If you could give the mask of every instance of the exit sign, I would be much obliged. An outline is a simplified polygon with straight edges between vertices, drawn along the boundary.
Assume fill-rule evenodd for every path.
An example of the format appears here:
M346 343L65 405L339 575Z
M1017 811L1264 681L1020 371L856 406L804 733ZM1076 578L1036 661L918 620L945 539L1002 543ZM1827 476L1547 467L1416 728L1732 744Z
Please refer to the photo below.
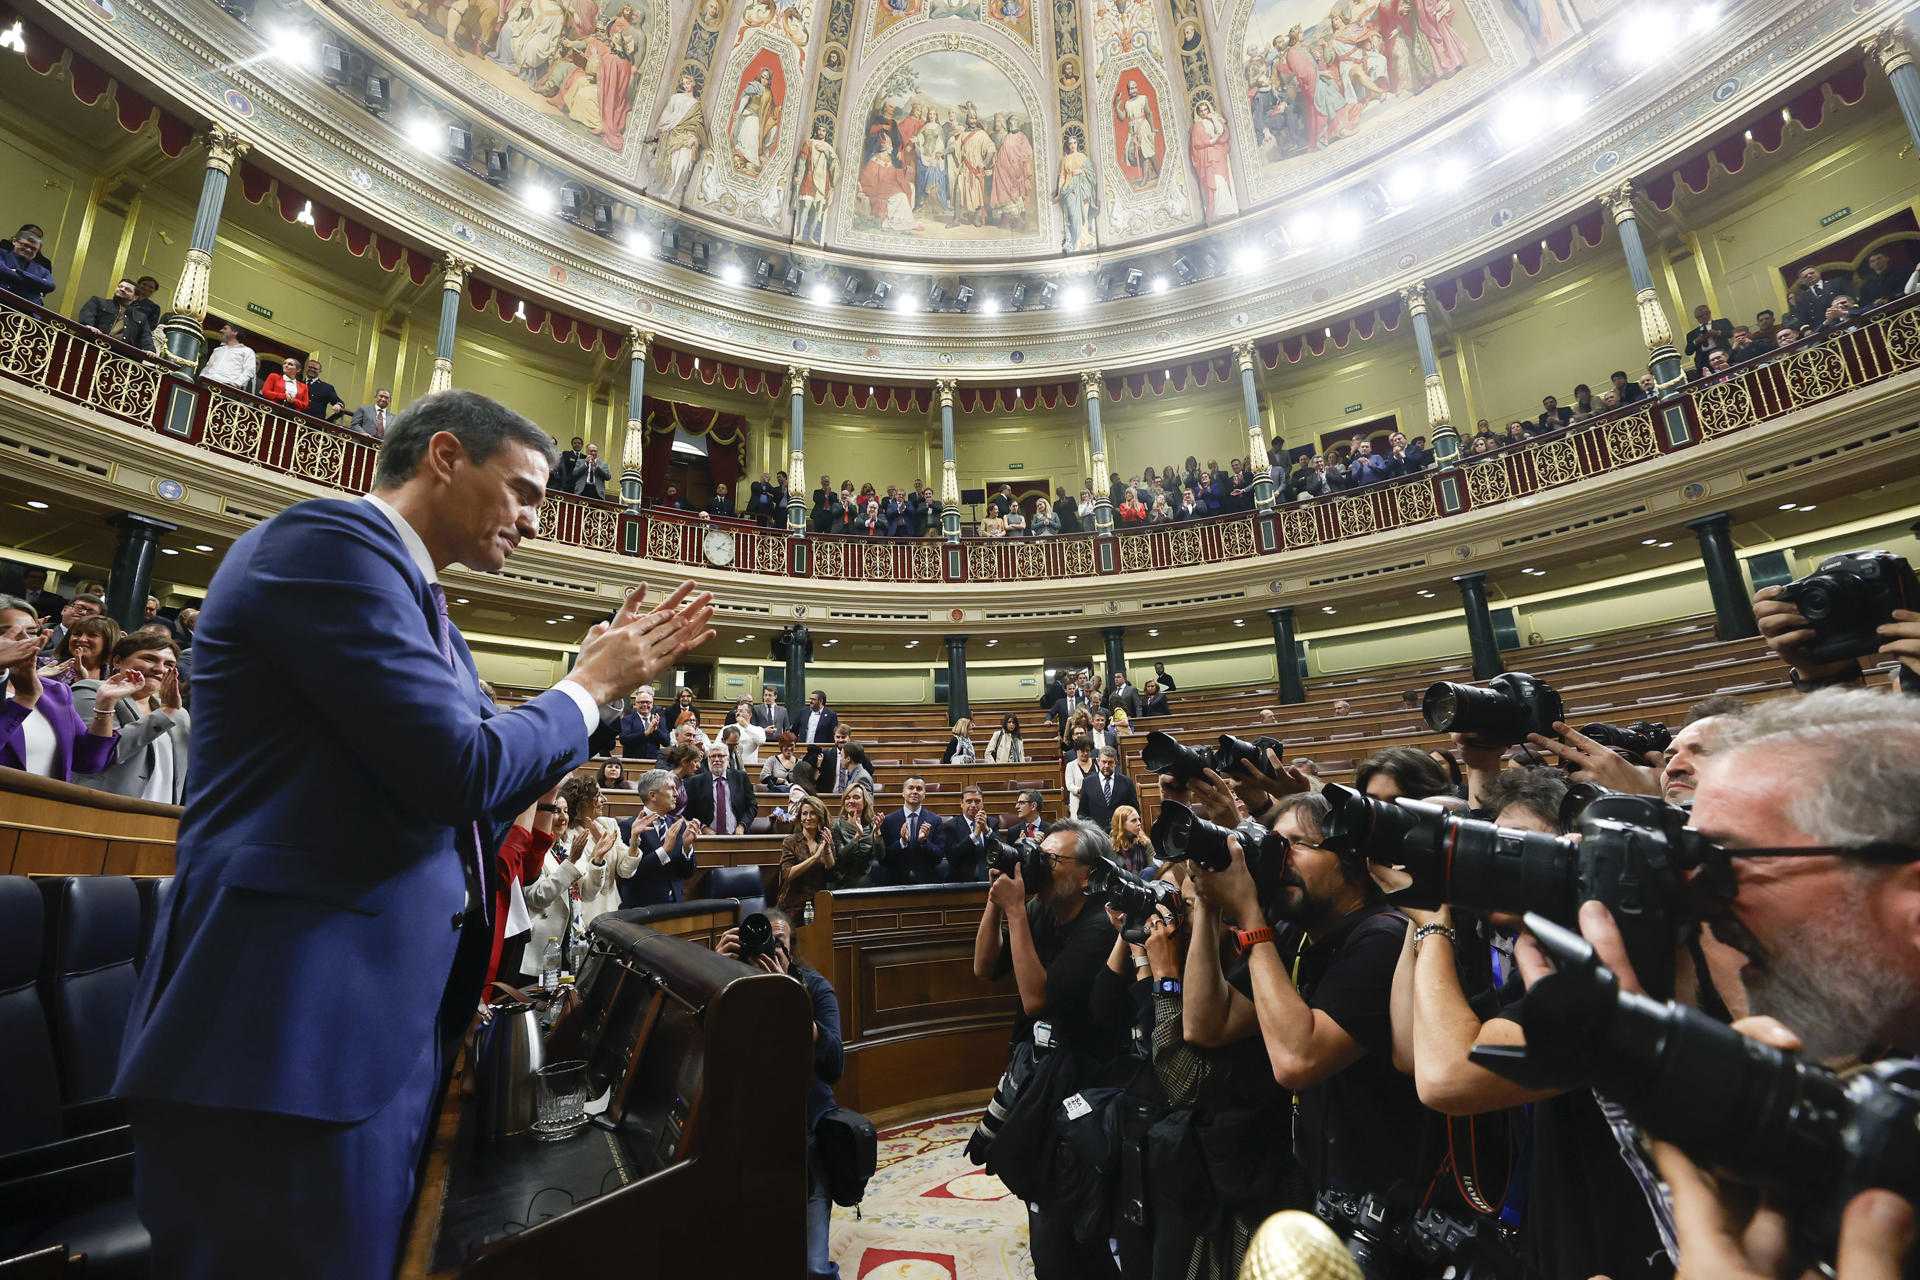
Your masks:
M1819 220L1819 225L1824 228L1850 216L1853 211L1850 207L1843 207L1827 214Z
M1365 406L1361 403L1353 403L1345 406L1342 412L1351 413L1361 412Z
M271 319L274 313L271 309L253 302L247 302L246 307L247 311L260 316L264 318Z
M1008 463L1008 470L1020 470L1024 469L1024 463L1016 462Z

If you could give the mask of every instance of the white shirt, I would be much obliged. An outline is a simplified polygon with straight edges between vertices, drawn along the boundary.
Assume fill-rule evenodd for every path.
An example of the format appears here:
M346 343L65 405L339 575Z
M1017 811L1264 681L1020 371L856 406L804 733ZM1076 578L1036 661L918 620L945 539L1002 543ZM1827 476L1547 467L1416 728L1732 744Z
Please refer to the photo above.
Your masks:
M253 389L257 375L257 354L242 342L231 346L222 344L215 347L200 374L207 380L247 390Z
M51 776L57 743L54 730L37 703L22 723L23 747L22 753L25 771L41 776ZM0 695L11 698L10 681L0 675Z
M174 745L169 733L162 733L151 740L149 747L153 756L154 768L139 798L165 804L173 804L177 802L174 789L176 766Z
M732 726L739 731L738 757L742 766L757 766L761 763L760 753L767 740L767 733L759 726L750 724L742 725L733 722Z
M816 710L809 712L806 731L806 741L811 742L815 741L815 732L823 711Z
M396 531L414 564L429 582L438 584L437 570L423 541L413 526L390 505L376 495L367 493L361 500L380 512ZM573 701L581 715L585 731L590 737L600 726L599 707L583 687L570 679L563 679L551 687L562 691Z

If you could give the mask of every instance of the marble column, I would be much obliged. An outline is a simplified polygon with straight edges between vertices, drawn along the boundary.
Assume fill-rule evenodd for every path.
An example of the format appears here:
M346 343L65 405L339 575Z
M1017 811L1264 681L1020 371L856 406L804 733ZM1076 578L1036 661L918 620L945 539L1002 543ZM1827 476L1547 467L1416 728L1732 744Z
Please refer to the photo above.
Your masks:
M787 526L789 533L805 533L807 521L807 497L806 466L804 454L804 431L805 403L809 370L803 367L790 366L787 371L790 395L790 423L789 444Z
M1920 151L1920 67L1916 66L1904 22L1898 19L1865 42L1863 48L1868 55L1879 60L1890 83L1916 151Z
M1112 507L1109 476L1110 470L1101 418L1102 381L1100 371L1082 371L1081 381L1087 412L1089 436L1092 452L1091 466L1095 505L1094 516L1094 532L1098 534L1112 534L1114 526L1114 513Z
M784 627L775 641L772 652L784 662L785 702L796 737L803 733L808 704L808 691L806 687L807 662L813 653L810 631L805 625L795 624Z
M967 686L966 647L969 637L962 635L945 636L948 659L948 689L947 706L950 725L958 720L971 715Z
M248 152L249 144L230 130L214 124L204 138L206 153L200 195L187 254L173 294L171 310L160 325L167 356L182 366L197 368L205 355L206 343L204 324L207 309L212 255L233 165Z
M1265 434L1259 413L1254 348L1253 343L1240 343L1233 348L1239 371L1247 436L1247 467L1254 480L1253 492L1255 508L1259 510L1272 510L1275 499L1275 486L1272 478Z
M151 591L152 570L162 536L176 531L177 525L134 513L119 513L107 522L119 531L107 583L106 612L129 633L145 623L144 604Z
M1643 340L1649 352L1648 367L1662 396L1674 394L1684 382L1680 359L1667 318L1658 299L1648 259L1640 236L1630 183L1624 183L1601 197L1602 206L1614 218L1634 289Z
M1411 320L1423 376L1427 411L1429 445L1437 463L1444 466L1456 461L1461 453L1458 432L1452 421L1443 378L1439 371L1427 308L1427 295L1423 281L1399 292Z
M1113 673L1127 670L1124 642L1126 631L1124 627L1105 627L1102 632L1104 643L1106 670L1102 687L1103 695L1111 691Z
M1717 637L1722 641L1757 636L1759 632L1747 587L1733 544L1729 512L1720 512L1687 522L1697 538L1715 612Z
M1294 608L1289 606L1267 610L1272 626L1275 650L1280 703L1297 704L1305 701L1305 692L1299 669L1299 649L1294 630Z
M954 412L955 380L938 380L936 385L939 401L942 447L942 473L939 497L941 506L940 521L943 534L947 542L959 541L961 522L955 439Z
M474 265L449 254L443 257L442 293L434 363L429 385L429 393L450 389L452 385L452 367L460 304L467 279Z
M1500 655L1491 619L1485 589L1486 575L1483 571L1454 577L1460 592L1471 645L1474 677L1484 681L1504 671L1504 664Z
M629 512L639 512L644 502L643 478L646 432L643 411L646 366L653 334L631 326L628 335L628 347L630 359L626 432L623 443L620 486L622 500Z

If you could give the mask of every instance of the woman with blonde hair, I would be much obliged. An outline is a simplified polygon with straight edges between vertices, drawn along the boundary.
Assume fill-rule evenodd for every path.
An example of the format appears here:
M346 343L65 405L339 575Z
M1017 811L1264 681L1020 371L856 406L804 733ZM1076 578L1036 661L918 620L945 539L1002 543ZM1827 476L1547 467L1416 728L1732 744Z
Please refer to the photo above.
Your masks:
M1111 819L1110 834L1116 862L1138 875L1147 876L1153 874L1156 858L1154 849L1146 833L1140 812L1134 806L1122 805L1115 809Z
M1044 497L1036 501L1034 514L1029 523L1029 533L1036 537L1057 535L1061 530L1061 522L1050 501Z
M828 887L828 877L836 863L834 834L830 828L826 806L817 796L805 795L796 802L793 828L783 841L775 905L790 916L797 928L802 922L805 910L815 895Z
M840 810L832 825L837 854L828 880L831 888L857 887L865 883L868 871L881 850L878 817L875 813L872 793L862 784L853 784L846 789L841 798Z
M972 738L972 720L967 717L961 717L954 722L951 728L951 736L941 759L941 764L973 764L976 760L976 753Z

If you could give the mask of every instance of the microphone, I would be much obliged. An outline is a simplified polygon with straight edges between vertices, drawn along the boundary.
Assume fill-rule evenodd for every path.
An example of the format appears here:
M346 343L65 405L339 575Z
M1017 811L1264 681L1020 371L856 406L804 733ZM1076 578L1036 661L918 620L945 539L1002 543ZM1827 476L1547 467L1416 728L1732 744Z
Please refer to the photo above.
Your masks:
M1238 1280L1362 1280L1361 1270L1333 1229L1314 1215L1294 1209L1273 1214L1258 1228L1249 1245Z

